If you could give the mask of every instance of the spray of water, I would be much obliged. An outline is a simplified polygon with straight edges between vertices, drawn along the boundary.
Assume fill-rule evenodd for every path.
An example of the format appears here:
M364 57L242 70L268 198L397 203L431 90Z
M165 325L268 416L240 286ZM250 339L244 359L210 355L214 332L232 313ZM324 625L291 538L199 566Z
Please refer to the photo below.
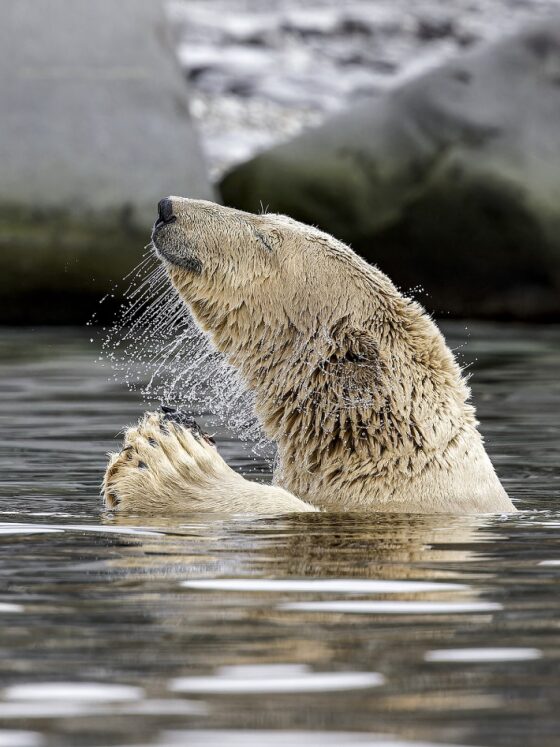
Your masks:
M114 324L108 329L102 329L101 362L111 370L114 381L142 394L148 408L164 404L173 405L196 416L204 416L209 426L224 426L241 440L249 443L253 452L267 461L271 467L275 460L275 448L266 438L254 413L254 394L245 388L237 372L213 346L208 336L198 327L189 310L177 293L156 255L154 247L150 243L140 263L124 279L123 301ZM325 401L321 403L327 422L340 410L360 410L364 413L378 401L375 383L378 376L377 365L356 361L353 367L364 370L357 387L351 385L328 410ZM332 351L337 345L325 331L315 339L318 349L324 350L325 379L332 374ZM303 336L298 349L296 340L294 358L301 361L309 357L309 337ZM315 406L321 394L309 392L310 398L301 404L306 407ZM315 374L323 366L315 357L310 363L310 374ZM116 287L108 297L117 295Z
M208 337L198 326L173 287L152 246L148 245L140 263L124 280L126 284L119 313L111 328L103 332L101 359L111 368L115 380L126 385L129 389L140 392L148 405L171 404L199 416L204 414L211 425L224 425L241 439L254 443L253 450L260 455L270 456L270 447L254 414L252 394L245 389L237 373L213 346Z

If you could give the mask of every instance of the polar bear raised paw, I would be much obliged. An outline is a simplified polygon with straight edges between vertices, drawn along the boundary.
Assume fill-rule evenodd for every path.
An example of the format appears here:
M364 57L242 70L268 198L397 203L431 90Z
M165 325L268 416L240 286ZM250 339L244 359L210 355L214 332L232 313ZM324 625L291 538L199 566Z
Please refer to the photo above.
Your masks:
M107 508L121 510L145 510L151 508L160 511L163 504L175 502L179 492L182 500L197 501L198 488L204 488L208 482L217 477L220 470L230 470L221 458L208 435L203 433L193 418L170 408L162 408L161 412L146 413L135 427L128 428L125 433L123 447L119 453L111 455L103 483L104 498ZM186 495L185 486L192 486L191 495ZM137 505L137 498L141 498L142 505Z
M194 512L231 512L232 506L239 511L276 514L297 511L311 511L316 510L280 488L257 484L246 480L231 469L219 454L211 437L203 432L192 416L165 406L160 412L147 412L136 425L125 430L123 446L119 453L112 454L103 481L102 490L106 507L114 511L139 513L176 514Z

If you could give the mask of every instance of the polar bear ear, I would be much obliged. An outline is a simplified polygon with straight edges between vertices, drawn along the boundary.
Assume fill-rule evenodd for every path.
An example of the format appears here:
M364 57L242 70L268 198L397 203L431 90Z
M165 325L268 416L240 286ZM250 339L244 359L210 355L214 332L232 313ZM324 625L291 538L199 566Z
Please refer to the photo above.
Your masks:
M378 361L379 355L379 348L376 340L369 334L362 330L351 329L346 331L343 341L344 358L350 362L363 363L368 361L371 362Z
M263 247L272 252L280 246L282 242L281 233L275 229L270 229L266 231L254 229L255 235Z

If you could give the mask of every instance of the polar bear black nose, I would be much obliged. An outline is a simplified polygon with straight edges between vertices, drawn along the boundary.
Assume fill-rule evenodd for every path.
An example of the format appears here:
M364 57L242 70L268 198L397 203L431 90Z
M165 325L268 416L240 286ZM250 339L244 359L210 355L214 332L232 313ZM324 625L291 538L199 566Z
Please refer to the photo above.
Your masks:
M173 214L173 207L172 202L169 198L165 198L160 200L158 204L158 212L159 220L164 223L172 222L175 217Z

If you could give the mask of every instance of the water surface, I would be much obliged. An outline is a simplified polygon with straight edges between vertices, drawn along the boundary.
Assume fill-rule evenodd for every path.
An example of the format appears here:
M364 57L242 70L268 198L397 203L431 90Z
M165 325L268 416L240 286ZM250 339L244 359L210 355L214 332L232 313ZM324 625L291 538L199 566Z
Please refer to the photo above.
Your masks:
M0 331L0 747L96 747L118 745L290 745L412 745L443 744L553 747L559 744L560 574L560 381L560 330L556 327L447 324L446 335L474 376L471 383L490 453L506 487L521 511L518 515L492 517L315 515L270 519L197 515L181 518L120 518L102 513L98 491L107 451L115 447L114 435L142 412L144 403L113 381L108 370L97 363L98 345L89 341L91 332L74 329ZM251 476L265 477L269 466L218 428L217 444L232 466Z

